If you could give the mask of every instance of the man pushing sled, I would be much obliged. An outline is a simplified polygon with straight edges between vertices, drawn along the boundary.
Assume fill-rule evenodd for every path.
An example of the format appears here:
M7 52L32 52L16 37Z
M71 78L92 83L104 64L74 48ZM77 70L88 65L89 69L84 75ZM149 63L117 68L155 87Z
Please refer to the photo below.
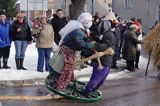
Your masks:
M113 23L116 19L114 14L113 13L109 14L110 15L102 20L102 21L98 27L99 33L103 36L102 39L97 40L97 42L90 42L86 40L88 36L87 37L86 29L90 28L92 24L92 17L90 13L82 13L77 20L78 21L71 21L59 32L62 36L57 53L58 55L53 56L53 57L50 62L51 68L52 66L53 71L48 77L46 83L47 81L47 88L48 88L55 93L68 98L73 99L81 100L85 102L91 102L99 100L101 97L101 93L96 90L103 84L103 83L108 75L112 62L112 57L114 53L115 43L115 38L114 34L112 30L114 26L114 23ZM83 82L73 81L73 67L74 65L78 65L82 63L92 59L96 59L92 61L93 71L93 72L90 80L86 86ZM75 62L74 55L75 55L75 51L80 51L85 49L89 51L93 54L93 55L87 58L79 60ZM58 56L60 57L59 60L60 63L57 65L55 65L56 61L58 61ZM59 71L55 70L58 69ZM63 61L60 60L63 59ZM98 58L101 57L100 59Z

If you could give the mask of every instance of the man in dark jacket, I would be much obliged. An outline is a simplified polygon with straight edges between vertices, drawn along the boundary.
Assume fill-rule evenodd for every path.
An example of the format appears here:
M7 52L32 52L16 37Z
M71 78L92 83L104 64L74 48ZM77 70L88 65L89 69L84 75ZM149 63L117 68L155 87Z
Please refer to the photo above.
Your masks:
M67 21L65 17L64 18L64 14L62 10L61 9L57 9L56 14L53 15L53 18L51 24L52 22L52 26L55 33L55 39L54 39L56 44L58 45L61 38L60 34L59 36L59 32L67 23Z
M0 25L0 68L9 69L11 68L7 65L10 52L11 40L9 31L10 29L10 24L7 20L6 22L6 16L4 14L1 14L0 18L1 16ZM3 68L1 65L1 59L3 56Z
M115 51L115 53L113 57L112 66L111 68L114 69L118 69L117 64L118 57L119 53L118 55L119 51L120 41L120 30L118 26L120 24L117 22L112 23L115 25L113 26L114 28L113 27L114 31L113 29L114 32L116 44Z

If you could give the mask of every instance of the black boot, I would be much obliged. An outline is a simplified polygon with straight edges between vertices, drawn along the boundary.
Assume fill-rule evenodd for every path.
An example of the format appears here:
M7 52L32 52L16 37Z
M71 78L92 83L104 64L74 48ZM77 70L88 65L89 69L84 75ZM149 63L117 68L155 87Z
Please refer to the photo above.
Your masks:
M16 66L17 70L20 70L20 59L18 58L15 59L16 63Z
M10 69L10 67L6 64L8 63L8 59L6 58L4 58L3 63L3 68L6 69Z
M22 59L24 58L20 59L20 69L24 70L28 70L27 69L23 67L23 63L24 59Z

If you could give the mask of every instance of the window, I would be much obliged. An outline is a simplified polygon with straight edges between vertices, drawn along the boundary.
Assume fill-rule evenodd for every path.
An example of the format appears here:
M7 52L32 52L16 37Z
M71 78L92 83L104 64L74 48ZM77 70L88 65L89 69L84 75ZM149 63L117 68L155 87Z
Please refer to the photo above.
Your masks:
M124 0L124 7L127 8L132 8L133 6L133 0Z
M160 5L158 5L158 19L160 22Z
M158 5L157 5L156 18L157 21L160 21L160 4Z

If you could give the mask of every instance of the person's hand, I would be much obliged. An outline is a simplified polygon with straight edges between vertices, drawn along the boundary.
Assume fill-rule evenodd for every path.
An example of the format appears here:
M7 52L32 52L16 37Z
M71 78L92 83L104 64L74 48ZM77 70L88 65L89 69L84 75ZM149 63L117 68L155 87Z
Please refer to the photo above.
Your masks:
M40 26L39 29L42 30L44 29L44 26Z
M21 28L19 28L18 27L17 32L21 31Z
M99 38L101 41L103 37L103 35L100 35Z
M91 44L95 45L96 41L92 41Z
M38 28L40 26L36 25L35 24L35 28Z
M29 46L32 42L33 41L28 41Z

